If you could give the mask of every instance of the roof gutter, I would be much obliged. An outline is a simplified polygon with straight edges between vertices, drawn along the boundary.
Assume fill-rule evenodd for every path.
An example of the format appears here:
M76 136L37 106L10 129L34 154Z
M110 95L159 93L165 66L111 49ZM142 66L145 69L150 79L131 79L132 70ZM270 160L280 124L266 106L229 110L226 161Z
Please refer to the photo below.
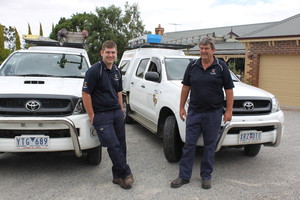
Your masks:
M300 35L291 35L289 36L273 36L257 37L239 37L235 39L239 41L242 42L258 42L275 41L287 41L300 40Z

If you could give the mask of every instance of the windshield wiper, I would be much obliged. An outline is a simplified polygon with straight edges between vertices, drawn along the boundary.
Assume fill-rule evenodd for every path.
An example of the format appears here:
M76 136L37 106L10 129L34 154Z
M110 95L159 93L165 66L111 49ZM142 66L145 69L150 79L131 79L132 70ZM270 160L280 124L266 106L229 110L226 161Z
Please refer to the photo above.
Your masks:
M59 77L66 78L85 78L82 76L71 75L67 76L61 76Z
M28 76L41 77L56 77L54 75L40 74L22 74L18 75L15 76Z

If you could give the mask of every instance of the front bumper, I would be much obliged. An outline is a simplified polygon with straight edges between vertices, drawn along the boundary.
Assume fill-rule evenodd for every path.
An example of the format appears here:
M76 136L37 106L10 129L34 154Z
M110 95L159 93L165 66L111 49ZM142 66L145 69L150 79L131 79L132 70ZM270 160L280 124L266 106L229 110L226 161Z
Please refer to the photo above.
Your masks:
M99 141L97 136L92 134L92 130L93 128L89 122L86 115L73 115L75 116L63 117L0 117L0 130L54 130L65 129L69 130L69 136L60 138L50 138L50 147L47 149L22 149L16 148L15 142L15 138L0 138L0 152L44 152L65 151L74 150L76 156L81 158L82 154L82 150L91 148L95 147L99 145ZM80 130L80 134L79 134L77 130Z
M220 137L217 143L216 150L217 151L219 151L222 146L232 146L239 145L237 142L239 138L239 134L227 134L231 128L241 128L246 127L250 129L251 127L266 126L274 126L275 128L274 130L267 132L262 133L262 138L260 143L265 145L277 147L281 142L281 140L283 132L283 126L282 122L271 120L273 121L255 122L229 122L225 124L220 134ZM242 145L246 145L244 144L239 144Z
M264 127L268 126L273 127L273 129L263 130L261 134L261 139L258 144L262 144L266 146L270 146L277 147L281 142L282 137L284 133L284 115L282 111L277 112L271 113L267 115L253 115L237 116L233 116L231 122L224 124L222 122L221 126L223 127L221 133L220 138L217 144L216 148L217 152L222 146L226 147L227 146L244 146L249 144L239 144L239 130L255 130L255 127ZM185 137L186 129L185 131L186 126L185 121L180 120L179 115L176 115L180 134L182 141L185 142ZM197 142L197 146L204 146L203 138L202 133ZM237 131L232 131L233 128Z

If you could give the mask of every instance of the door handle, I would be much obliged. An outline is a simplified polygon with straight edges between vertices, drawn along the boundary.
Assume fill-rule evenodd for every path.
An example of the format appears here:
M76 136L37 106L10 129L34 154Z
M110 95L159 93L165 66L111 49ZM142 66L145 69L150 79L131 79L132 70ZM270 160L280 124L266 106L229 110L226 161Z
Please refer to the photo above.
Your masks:
M141 85L142 88L145 88L145 85Z
M132 85L134 85L134 82L131 82Z

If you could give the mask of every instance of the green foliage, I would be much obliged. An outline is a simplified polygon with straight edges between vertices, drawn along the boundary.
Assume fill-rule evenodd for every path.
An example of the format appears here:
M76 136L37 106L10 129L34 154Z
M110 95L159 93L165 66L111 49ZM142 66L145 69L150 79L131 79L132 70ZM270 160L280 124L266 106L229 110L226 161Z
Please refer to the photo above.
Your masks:
M240 77L241 81L243 78L244 71L245 59L243 58L230 58L227 62L228 67L233 73L239 77Z
M43 32L42 25L40 22L40 36L43 36Z
M0 24L0 63L1 61L1 64L4 59L4 48L5 50L4 43L4 30L3 32L4 27Z
M15 39L16 37L15 42L15 50L20 50L21 48L20 36L19 35L15 27Z
M61 18L56 26L52 30L49 38L57 40L57 34L60 29L65 28L69 31L80 32L78 31L87 30L89 34L86 42L87 46L87 50L89 55L90 61L92 64L96 62L100 59L100 55L99 55L101 48L103 42L107 40L111 40L115 41L118 46L118 58L120 58L128 45L129 40L143 35L149 33L148 31L145 31L145 27L140 19L140 13L138 10L138 4L129 5L126 1L124 13L121 8L112 5L108 7L96 7L96 14L91 13L75 14L69 19Z
M5 43L7 39L6 33L8 30L4 25L3 27L0 23L0 64L7 58L12 51L13 50L7 49L5 47Z
M28 35L32 35L30 24L28 22Z

